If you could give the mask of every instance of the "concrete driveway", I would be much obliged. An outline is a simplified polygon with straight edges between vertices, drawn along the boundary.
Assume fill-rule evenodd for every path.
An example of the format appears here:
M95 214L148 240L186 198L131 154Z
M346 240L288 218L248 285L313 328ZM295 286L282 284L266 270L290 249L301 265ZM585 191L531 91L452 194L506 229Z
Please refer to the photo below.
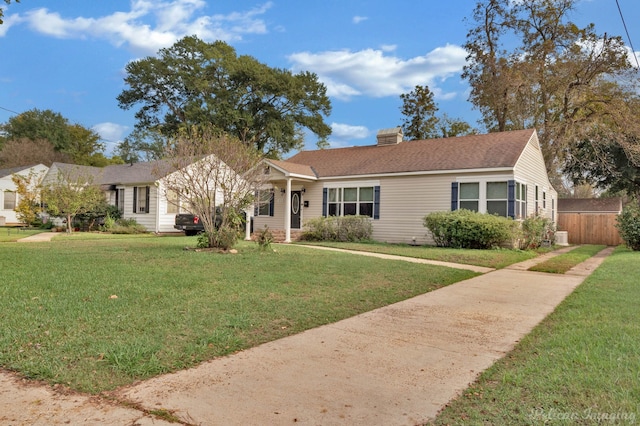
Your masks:
M129 409L121 424L157 424L146 414L158 410L170 410L183 424L202 425L304 424L309 425L416 425L434 417L441 408L465 389L481 372L514 347L517 342L544 318L594 270L612 249L607 249L565 275L556 275L524 271L518 265L484 274L405 301L205 363L195 368L159 377L121 389L111 395L121 406L113 405L113 412L127 406L138 410ZM73 416L74 408L70 407L57 417L40 417L42 424L94 424L113 419L107 411L95 410L88 422ZM12 420L14 424L27 424L26 410L16 410L12 417L0 418ZM88 420L85 401L80 398L78 409ZM0 397L0 411L12 408Z

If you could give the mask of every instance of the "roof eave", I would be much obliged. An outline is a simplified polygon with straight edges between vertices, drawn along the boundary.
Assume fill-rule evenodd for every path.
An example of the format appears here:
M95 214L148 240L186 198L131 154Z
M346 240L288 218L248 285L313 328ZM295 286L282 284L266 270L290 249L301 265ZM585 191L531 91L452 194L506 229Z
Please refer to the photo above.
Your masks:
M352 179L356 179L388 177L408 176L427 175L450 174L458 174L462 173L466 174L471 173L479 173L514 172L514 167L507 167L482 168L466 169L451 169L437 170L419 171L399 172L379 173L369 174L351 175L329 176L321 176L316 180L329 180Z

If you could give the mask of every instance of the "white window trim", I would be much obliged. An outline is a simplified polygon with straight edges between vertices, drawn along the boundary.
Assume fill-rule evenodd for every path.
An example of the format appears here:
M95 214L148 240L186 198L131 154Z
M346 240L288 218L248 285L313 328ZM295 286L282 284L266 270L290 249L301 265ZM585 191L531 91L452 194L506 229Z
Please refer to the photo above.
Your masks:
M513 180L522 184L527 185L527 191L529 191L529 184L526 179L520 179L512 175L484 175L475 177L467 176L455 178L457 183L479 183L479 207L478 212L487 214L487 183L492 182L508 182L509 180ZM458 194L458 210L460 207L460 202L461 200ZM526 208L528 208L528 202L529 198L527 193L527 204Z

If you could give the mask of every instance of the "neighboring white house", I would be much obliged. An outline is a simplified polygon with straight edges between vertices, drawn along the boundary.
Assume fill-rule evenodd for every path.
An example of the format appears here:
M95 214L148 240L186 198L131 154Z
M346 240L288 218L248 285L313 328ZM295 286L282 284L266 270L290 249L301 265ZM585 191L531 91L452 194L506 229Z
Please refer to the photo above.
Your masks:
M21 225L20 220L17 218L15 209L18 204L20 195L16 193L16 186L11 178L15 174L26 177L33 172L40 180L47 172L49 168L41 163L36 165L16 167L7 169L0 169L0 226L8 225L13 226Z
M176 172L169 162L161 160L150 162L144 162L122 165L110 165L102 168L61 163L53 163L43 182L55 182L58 172L62 170L66 175L74 177L82 176L91 178L93 183L100 185L104 191L108 203L118 207L124 218L134 219L149 231L159 233L178 232L174 227L175 215L182 212L178 198L169 201L163 185L163 179ZM219 193L216 201L221 200Z
M270 196L271 203L262 203L255 213L254 229L261 229L267 224L271 230L284 230L286 242L291 241L291 235L301 230L306 220L322 216L340 216L356 214L372 217L373 239L386 242L428 244L433 242L428 230L423 226L423 219L429 212L454 210L463 208L520 219L536 214L556 220L557 194L549 181L536 130L525 130L417 141L403 141L400 128L379 131L376 145L308 151L302 151L285 161L265 160L271 186L262 196L264 201Z

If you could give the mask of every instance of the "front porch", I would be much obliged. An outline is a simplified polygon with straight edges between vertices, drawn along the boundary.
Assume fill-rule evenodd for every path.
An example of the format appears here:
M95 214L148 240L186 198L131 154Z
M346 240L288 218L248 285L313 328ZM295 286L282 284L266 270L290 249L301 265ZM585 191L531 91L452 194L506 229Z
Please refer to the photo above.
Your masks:
M263 204L261 209L256 208L256 214L254 230L258 233L266 225L272 233L275 241L287 243L299 240L302 232L304 217L313 217L309 208L312 204L315 208L319 208L317 200L311 201L312 191L317 178L311 168L307 166L288 163L276 160L265 160L265 172L268 176L267 183L260 191L270 191L270 206Z

